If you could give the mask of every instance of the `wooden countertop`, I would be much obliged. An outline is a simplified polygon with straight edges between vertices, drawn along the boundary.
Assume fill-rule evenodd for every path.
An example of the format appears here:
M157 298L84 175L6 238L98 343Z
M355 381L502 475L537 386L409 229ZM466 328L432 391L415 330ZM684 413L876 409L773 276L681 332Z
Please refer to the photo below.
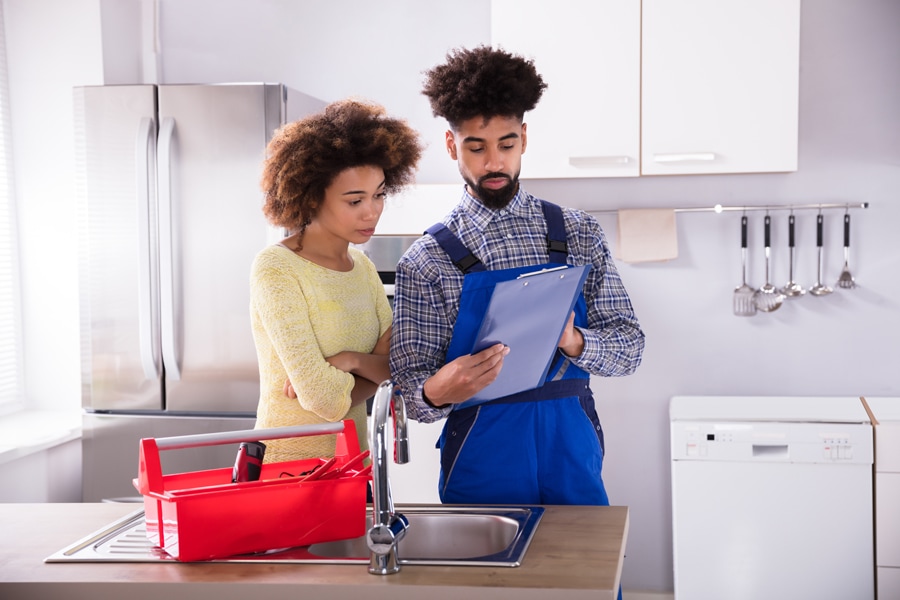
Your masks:
M620 580L628 525L628 507L547 506L521 567L446 567L405 565L399 573L386 576L369 575L366 565L194 563L44 563L43 559L139 508L136 503L24 504L0 504L0 598L22 600L123 598L129 600L202 600L316 598L364 600L382 598L439 600L445 598L535 599L552 597L567 598L615 599Z

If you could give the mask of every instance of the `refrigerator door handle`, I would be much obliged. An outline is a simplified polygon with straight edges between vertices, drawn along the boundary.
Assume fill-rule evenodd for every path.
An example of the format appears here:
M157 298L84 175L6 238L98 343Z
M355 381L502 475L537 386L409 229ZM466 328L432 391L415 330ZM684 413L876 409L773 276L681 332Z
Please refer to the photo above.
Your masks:
M154 272L152 260L153 252L151 237L151 188L150 184L151 170L151 148L155 140L154 121L146 116L140 120L135 145L135 154L139 258L138 279L138 302L140 353L144 376L150 380L157 380L160 376L160 369L158 337L154 333L154 319L156 286L153 278Z
M158 175L160 250L160 302L162 355L167 380L181 380L181 355L178 342L181 338L179 328L180 318L179 287L176 279L180 274L175 263L176 252L175 248L176 238L173 225L174 221L173 214L174 210L171 185L171 163L172 145L175 129L175 120L169 117L161 119L158 147Z

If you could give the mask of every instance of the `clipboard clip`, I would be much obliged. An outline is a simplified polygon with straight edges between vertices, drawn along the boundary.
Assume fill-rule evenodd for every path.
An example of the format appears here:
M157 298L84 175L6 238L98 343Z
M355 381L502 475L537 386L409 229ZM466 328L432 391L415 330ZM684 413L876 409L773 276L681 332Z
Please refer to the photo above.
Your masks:
M542 274L550 272L565 270L570 267L567 265L561 265L563 266L542 269L537 271L521 274L516 278L519 279Z

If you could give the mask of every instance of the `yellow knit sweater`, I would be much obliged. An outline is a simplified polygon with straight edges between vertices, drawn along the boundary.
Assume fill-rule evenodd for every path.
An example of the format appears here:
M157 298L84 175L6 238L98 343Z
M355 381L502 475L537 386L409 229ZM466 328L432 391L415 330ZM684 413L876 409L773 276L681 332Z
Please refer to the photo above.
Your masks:
M256 257L251 270L251 318L260 371L260 397L257 412L256 428L264 428L334 422L347 418L355 420L361 449L368 448L365 404L350 407L354 376L330 365L325 359L342 351L370 352L391 323L391 310L375 266L361 251L351 247L349 251L355 265L350 272L333 271L306 260L279 243L263 249ZM265 463L334 455L335 438L332 434L266 441ZM289 378L298 397L292 400L283 394L285 378Z

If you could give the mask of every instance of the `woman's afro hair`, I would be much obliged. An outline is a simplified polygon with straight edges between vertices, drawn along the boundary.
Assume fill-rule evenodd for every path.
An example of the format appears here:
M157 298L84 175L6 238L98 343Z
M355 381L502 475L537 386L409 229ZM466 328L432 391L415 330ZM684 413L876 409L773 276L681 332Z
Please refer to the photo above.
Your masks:
M396 192L413 181L416 168L423 150L418 133L402 120L389 117L382 106L364 100L349 99L331 103L321 112L285 125L276 132L267 147L267 158L263 167L261 186L265 194L264 213L271 225L301 232L318 211L327 189L337 175L346 169L361 166L374 166L383 169L385 177L385 190L389 195Z
M525 114L536 106L547 86L536 70L532 61L505 51L484 46L480 46L473 49L456 49L448 52L446 62L427 71L422 93L429 98L434 116L445 118L454 129L465 120L480 116L487 120L495 116L523 118Z

